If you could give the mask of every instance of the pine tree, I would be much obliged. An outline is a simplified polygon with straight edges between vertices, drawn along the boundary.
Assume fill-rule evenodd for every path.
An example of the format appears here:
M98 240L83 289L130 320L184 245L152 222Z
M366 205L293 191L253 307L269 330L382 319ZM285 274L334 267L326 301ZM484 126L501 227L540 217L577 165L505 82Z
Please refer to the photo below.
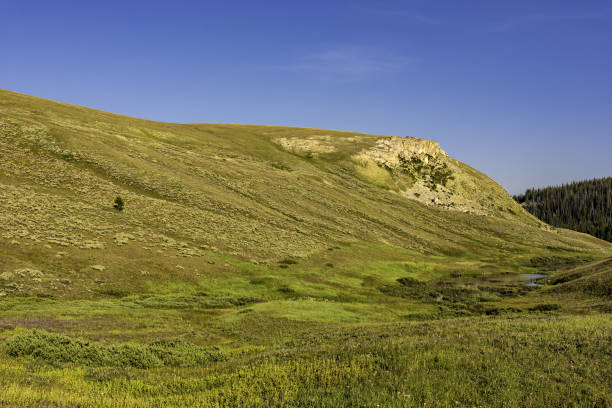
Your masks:
M612 177L565 184L561 186L536 189L529 189L523 194L513 198L532 214L548 224L591 234L599 238L612 242Z
M120 211L122 211L124 207L124 202L122 198L118 196L118 197L115 198L113 207L117 210Z

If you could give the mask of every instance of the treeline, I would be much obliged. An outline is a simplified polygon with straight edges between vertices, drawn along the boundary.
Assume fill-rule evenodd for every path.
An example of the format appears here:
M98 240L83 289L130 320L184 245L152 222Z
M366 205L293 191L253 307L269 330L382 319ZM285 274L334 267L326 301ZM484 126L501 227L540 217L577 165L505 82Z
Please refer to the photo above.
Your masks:
M612 242L612 177L571 183L560 186L537 189L529 189L523 194L512 197L532 214L548 224L587 233L602 239Z

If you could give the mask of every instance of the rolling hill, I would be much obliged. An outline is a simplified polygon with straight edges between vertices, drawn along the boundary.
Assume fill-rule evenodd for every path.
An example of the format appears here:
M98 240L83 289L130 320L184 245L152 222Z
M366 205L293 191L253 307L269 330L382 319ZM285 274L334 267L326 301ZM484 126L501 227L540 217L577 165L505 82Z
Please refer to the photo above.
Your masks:
M217 124L171 124L137 119L0 90L0 342L0 405L17 406L325 406L396 406L462 404L501 406L504 400L527 406L568 400L589 405L612 402L605 384L610 377L610 336L609 261L612 244L581 233L551 227L529 214L494 180L447 155L436 142L412 137L393 137L319 129ZM521 273L546 272L545 287L525 287ZM559 389L570 384L584 389L579 396ZM123 212L112 208L116 196L125 200ZM554 378L545 374L554 368L563 368ZM577 352L574 339L586 339ZM549 362L534 367L533 360Z

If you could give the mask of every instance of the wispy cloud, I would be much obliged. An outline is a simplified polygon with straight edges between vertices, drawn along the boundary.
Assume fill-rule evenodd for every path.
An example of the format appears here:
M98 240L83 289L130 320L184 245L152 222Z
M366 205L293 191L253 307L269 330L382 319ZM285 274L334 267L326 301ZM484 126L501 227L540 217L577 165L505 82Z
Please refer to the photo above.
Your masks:
M398 72L415 63L416 59L408 57L385 50L368 47L344 46L301 55L292 63L282 68L294 71L315 74L328 79L339 79L348 81L365 79L380 74Z
M396 19L408 24L431 25L437 25L442 24L442 20L434 16L417 11L390 7L380 3L373 2L369 4L356 4L351 7L355 12L361 13L370 16L378 16L380 17Z
M581 21L607 21L612 20L612 10L601 10L599 11L569 13L571 12L550 12L530 14L508 19L507 20L490 24L489 30L495 32L506 32L526 25L550 22Z

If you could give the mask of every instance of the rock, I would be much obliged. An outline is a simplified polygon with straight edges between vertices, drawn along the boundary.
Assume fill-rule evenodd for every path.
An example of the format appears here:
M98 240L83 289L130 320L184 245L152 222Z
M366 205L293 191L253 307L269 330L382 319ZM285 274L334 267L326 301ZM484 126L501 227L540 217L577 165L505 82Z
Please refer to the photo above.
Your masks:
M317 135L306 138L279 138L274 140L274 142L281 145L284 149L297 154L304 154L309 158L317 156L322 153L331 153L337 150L335 146L331 142L331 136L321 136Z
M70 285L71 283L72 282L68 279L60 279L60 283L64 284L65 285Z
M98 241L90 240L86 240L88 241L83 241L83 242L79 247L79 248L84 249L104 249L104 244Z
M130 240L134 240L135 236L131 234L127 233L118 233L113 236L113 241L116 245L121 246L127 244Z
M11 272L8 272L8 271L1 274L0 275L0 279L3 280L7 281L12 279L14 276L15 275Z
M20 269L15 270L16 274L22 277L28 277L28 276L34 279L39 279L43 277L44 275L40 270L29 268L22 268Z
M379 139L374 147L362 151L354 157L362 160L372 160L380 166L388 168L395 168L399 166L403 160L408 160L414 157L419 159L425 163L428 163L430 158L446 157L447 155L440 147L438 143L434 141L424 139L409 137L391 137L389 138Z
M105 266L101 265L92 265L91 268L92 269L99 271L101 271L101 272L107 269Z

